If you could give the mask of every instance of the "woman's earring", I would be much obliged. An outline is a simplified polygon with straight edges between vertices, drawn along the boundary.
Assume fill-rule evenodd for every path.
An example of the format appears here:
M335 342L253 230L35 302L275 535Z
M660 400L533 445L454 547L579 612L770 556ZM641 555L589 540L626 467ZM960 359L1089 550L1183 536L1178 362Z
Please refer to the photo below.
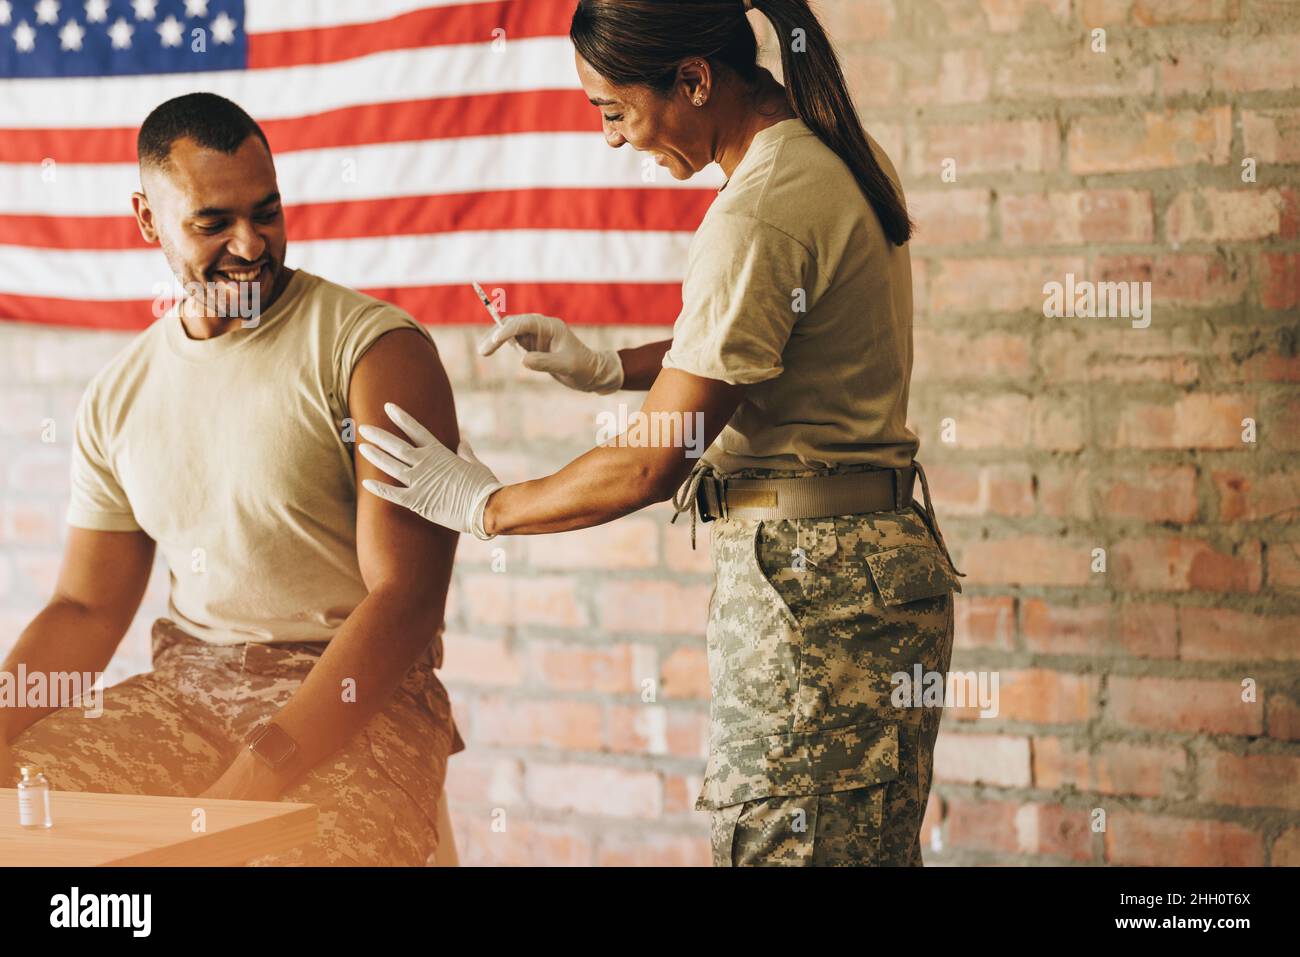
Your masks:
M694 105L698 107L703 105L704 100L702 96L697 95L693 101Z

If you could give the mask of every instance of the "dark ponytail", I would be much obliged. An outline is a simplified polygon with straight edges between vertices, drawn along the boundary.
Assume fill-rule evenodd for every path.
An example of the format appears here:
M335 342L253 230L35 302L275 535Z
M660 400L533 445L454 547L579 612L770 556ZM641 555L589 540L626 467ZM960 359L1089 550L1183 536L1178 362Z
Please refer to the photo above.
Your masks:
M750 86L759 79L758 46L741 0L579 0L569 35L579 54L605 79L614 85L645 85L662 94L674 88L679 62L696 56L731 70ZM787 97L792 111L848 166L891 242L900 246L910 241L914 227L901 196L875 158L848 91L839 61L816 15L805 0L752 0L751 5L770 20L778 36Z

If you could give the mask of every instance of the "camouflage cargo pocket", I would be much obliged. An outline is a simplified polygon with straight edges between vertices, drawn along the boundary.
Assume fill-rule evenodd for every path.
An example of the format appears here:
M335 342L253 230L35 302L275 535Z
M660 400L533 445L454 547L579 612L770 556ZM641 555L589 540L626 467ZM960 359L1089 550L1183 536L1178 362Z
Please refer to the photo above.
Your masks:
M876 864L881 843L886 788L899 777L898 727L894 724L872 723L864 725L811 732L774 735L722 745L711 753L704 791L697 806L712 810L712 844L714 865L809 865L847 863Z

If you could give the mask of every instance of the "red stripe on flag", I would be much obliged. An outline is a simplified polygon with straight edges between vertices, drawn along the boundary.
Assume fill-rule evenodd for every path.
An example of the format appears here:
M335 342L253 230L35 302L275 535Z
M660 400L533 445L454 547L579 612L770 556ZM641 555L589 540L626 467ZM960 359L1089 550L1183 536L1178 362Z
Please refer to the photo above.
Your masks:
M680 283L616 284L544 283L495 283L488 279L479 280L488 291L505 290L507 307L512 313L539 312L560 317L575 325L618 324L672 325L681 307ZM21 296L0 293L0 320L95 329L134 331L145 329L153 320L151 301L90 301ZM394 304L427 325L461 324L491 326L491 321L469 285L398 287L362 290L368 294Z
M588 102L581 90L566 89L488 94L395 102L344 108L310 116L260 122L274 153L390 142L404 142L537 132L601 132L600 112ZM34 129L0 130L0 162L39 164L48 157L62 163L136 163L136 129Z
M248 68L262 69L335 62L390 50L491 42L499 36L493 32L501 29L504 46L500 55L508 55L510 40L546 36L567 36L573 13L573 3L529 1L457 5L416 11L381 21L248 35Z
M290 243L316 240L435 234L456 231L543 229L558 230L695 231L717 193L712 189L541 189L500 191L309 204L285 207ZM139 233L133 217L61 217L0 214L0 245L69 250L130 250L150 248Z

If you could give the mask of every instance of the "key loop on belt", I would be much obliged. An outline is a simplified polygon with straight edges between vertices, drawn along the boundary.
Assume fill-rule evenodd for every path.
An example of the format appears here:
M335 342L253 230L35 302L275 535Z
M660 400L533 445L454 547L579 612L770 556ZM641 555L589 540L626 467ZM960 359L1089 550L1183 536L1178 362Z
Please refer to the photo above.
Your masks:
M673 503L675 511L670 522L674 523L682 512L691 511L691 548L696 548L696 524L701 519L700 508L702 499L705 512L702 520L706 522L729 517L728 494L743 491L737 486L744 485L744 491L761 490L768 480L737 480L729 482L728 477L701 459L694 467L688 477L674 496ZM914 460L911 464L921 481L924 505L923 515L953 573L964 578L966 574L957 570L944 540L933 508L927 477L921 464ZM911 498L912 477L906 468L892 470L893 510L900 511L907 507ZM863 473L839 473L834 475L818 475L792 481L816 483L830 478L841 482L840 475L857 475ZM795 514L786 517L825 517ZM778 507L776 516L770 516L771 521L781 517ZM859 513L847 512L843 514L861 514L872 510L865 510ZM774 483L792 480L769 480ZM809 500L806 495L803 500L806 506ZM750 507L746 511L761 510Z

